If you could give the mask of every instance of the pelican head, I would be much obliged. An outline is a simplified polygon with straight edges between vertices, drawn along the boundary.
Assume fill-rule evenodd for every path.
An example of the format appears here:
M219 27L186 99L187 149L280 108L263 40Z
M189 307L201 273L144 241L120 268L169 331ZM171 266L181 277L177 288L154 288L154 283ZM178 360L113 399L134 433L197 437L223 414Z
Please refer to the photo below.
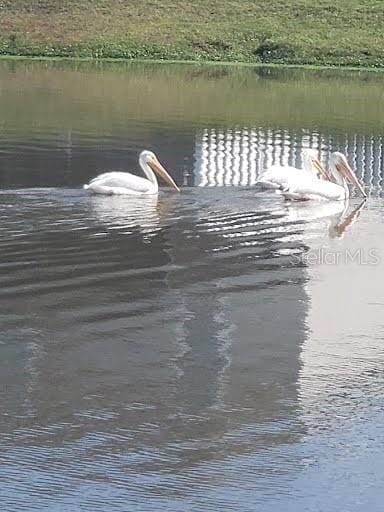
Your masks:
M327 180L330 178L328 173L321 163L318 157L318 152L314 149L308 148L303 151L303 156L304 164L305 168L312 170L315 169L319 177L321 177Z
M173 179L165 169L159 161L154 153L147 150L145 150L140 153L139 160L140 166L144 170L148 165L152 171L160 177L173 188L179 192L181 191Z
M345 155L339 152L332 152L330 159L330 164L331 172L335 175L335 170L348 182L357 188L365 199L367 196L362 185L349 165L345 156Z

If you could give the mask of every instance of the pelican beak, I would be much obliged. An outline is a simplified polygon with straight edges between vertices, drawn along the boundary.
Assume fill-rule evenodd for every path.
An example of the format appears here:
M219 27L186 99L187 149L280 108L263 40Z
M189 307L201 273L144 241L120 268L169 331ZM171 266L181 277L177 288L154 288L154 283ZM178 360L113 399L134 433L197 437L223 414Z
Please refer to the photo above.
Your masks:
M364 198L368 197L367 196L362 185L349 165L345 162L341 162L336 165L336 169L353 185L358 189Z
M161 164L156 158L152 158L148 160L148 163L153 171L157 174L167 183L173 188L179 192L180 192L180 190L173 179Z
M316 170L319 174L321 176L326 180L329 181L331 180L330 174L328 172L317 158L316 159L312 159L312 164Z

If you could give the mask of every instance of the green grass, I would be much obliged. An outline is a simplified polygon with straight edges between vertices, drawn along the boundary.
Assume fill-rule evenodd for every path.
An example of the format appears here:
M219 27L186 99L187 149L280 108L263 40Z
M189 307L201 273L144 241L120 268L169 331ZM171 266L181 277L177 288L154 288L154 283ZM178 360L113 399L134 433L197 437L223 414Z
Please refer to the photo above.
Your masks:
M276 0L109 0L1 0L0 5L0 54L9 55L103 58L215 61L351 66L384 67L384 58L382 29L384 18L384 2L380 0L295 0L288 2Z

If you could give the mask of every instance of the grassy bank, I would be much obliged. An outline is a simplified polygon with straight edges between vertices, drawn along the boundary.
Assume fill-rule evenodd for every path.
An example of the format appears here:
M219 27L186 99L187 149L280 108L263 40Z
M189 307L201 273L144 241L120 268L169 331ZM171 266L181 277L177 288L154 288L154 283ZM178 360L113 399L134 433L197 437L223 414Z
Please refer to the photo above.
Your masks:
M315 3L308 0L295 0L288 2L276 0L160 0L1 0L0 5L0 54L9 55L105 58L216 61L379 67L384 67L384 55L382 41L382 26L384 18L384 2L380 0L319 0Z

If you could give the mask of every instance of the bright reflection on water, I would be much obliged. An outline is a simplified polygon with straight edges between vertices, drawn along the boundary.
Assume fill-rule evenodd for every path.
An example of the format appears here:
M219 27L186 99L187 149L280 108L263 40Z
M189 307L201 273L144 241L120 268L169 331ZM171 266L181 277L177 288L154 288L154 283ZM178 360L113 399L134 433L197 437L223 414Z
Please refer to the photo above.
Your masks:
M374 75L283 73L239 69L158 66L74 65L2 62L0 68L2 127L0 135L0 303L1 509L7 511L137 511L180 510L298 511L382 510L384 461L382 451L384 336L383 306L384 234L382 194L382 77ZM277 195L257 192L253 186L261 166L272 161L300 165L302 146L317 146L324 161L335 148L346 153L371 194L365 205L353 196L348 204L286 204ZM163 188L158 198L87 197L79 186L104 169L136 168L137 153L143 148L153 148L183 189L181 195Z

